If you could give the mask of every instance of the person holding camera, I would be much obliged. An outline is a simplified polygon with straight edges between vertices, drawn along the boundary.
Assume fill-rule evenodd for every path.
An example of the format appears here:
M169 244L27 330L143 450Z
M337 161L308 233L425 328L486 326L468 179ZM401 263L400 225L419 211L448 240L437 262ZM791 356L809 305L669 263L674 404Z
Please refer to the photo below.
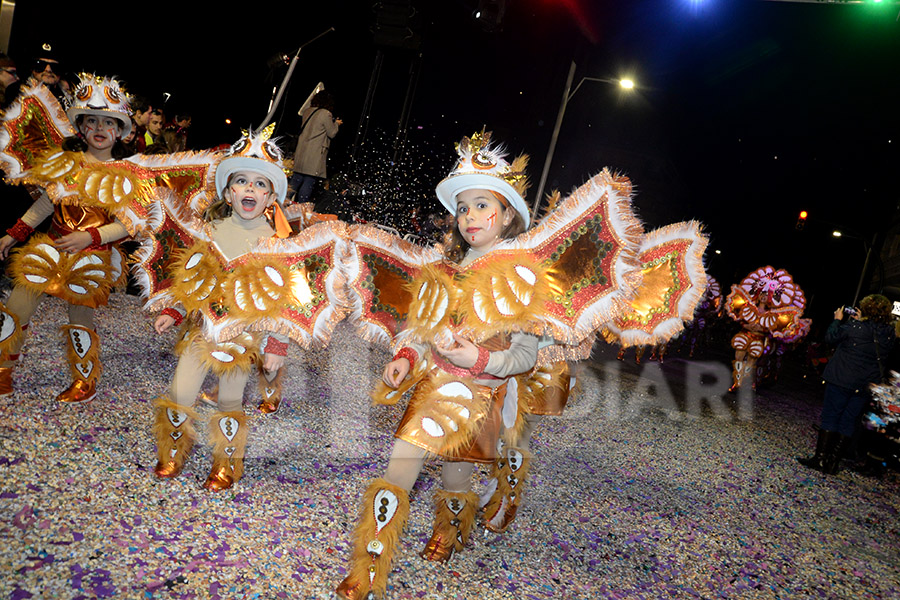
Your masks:
M884 295L875 294L864 297L858 310L848 307L838 308L834 314L834 320L826 331L825 342L837 347L822 376L826 383L821 421L815 452L811 458L797 458L801 464L830 474L834 474L855 430L860 415L869 397L869 385L881 381L885 372L885 362L895 340L895 331L891 324L892 316L892 303Z

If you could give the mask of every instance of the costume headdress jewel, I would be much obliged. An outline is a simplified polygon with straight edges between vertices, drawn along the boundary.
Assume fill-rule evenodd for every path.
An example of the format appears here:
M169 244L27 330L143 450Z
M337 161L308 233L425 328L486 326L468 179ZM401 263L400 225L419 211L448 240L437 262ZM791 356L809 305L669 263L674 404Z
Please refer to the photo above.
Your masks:
M282 166L283 156L281 151L271 137L274 131L275 125L274 123L256 133L242 130L242 137L230 147L229 151L226 153L226 157L239 157L254 158L271 162L276 163L280 169Z
M527 177L522 164L515 160L512 166L507 162L505 149L501 146L492 146L490 142L492 133L483 131L474 134L470 137L464 137L460 143L456 144L456 148L459 158L454 172L462 172L469 171L484 172L498 177L504 180L516 189L520 194L524 195L524 190L520 189L526 185Z

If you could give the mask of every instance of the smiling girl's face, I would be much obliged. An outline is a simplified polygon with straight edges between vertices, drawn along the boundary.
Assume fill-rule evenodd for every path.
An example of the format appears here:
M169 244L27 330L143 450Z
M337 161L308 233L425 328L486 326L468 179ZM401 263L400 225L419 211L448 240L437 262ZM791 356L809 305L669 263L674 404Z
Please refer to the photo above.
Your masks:
M461 192L457 195L457 206L456 215L459 232L472 248L479 251L487 251L495 244L504 228L508 225L512 218L512 214L490 190L472 189Z
M252 220L262 215L265 211L276 199L271 183L268 178L259 173L248 171L238 171L232 174L223 194L232 207L233 213L245 220Z

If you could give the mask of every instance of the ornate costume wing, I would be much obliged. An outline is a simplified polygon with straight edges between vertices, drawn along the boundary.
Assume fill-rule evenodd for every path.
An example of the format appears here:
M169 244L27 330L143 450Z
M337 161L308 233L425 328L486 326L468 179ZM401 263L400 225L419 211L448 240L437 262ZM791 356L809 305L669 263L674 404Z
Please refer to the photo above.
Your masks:
M170 193L159 204L161 214L153 219L152 234L142 239L134 270L146 300L144 309L153 310L181 307L190 312L199 313L203 338L215 342L225 341L244 331L276 332L289 336L305 348L315 340L325 342L329 340L335 324L345 316L347 302L344 274L337 268L347 252L347 226L341 222L320 223L286 239L271 238L263 239L246 253L228 262L210 238L206 225L196 217Z
M404 326L413 296L407 287L421 272L426 265L433 265L438 268L443 257L437 249L420 247L382 229L369 225L354 225L349 228L350 247L342 269L346 274L351 310L351 318L360 333L365 339L388 344Z
M81 202L87 204L104 208L116 215L132 236L142 230L153 229L159 210L155 205L160 197L164 196L181 203L194 217L199 218L215 197L214 171L223 156L220 152L202 151L198 152L185 152L163 155L135 155L125 160L87 163L83 165L78 177L78 189ZM173 192L175 196L171 196L167 191Z
M171 190L161 190L158 201L148 206L149 214L146 223L146 234L137 238L140 245L134 256L133 272L146 302L144 308L148 310L158 310L178 306L179 300L172 294L173 272L179 255L195 244L195 240L206 243L211 241L205 230L205 224L189 212ZM203 285L198 283L198 289Z
M608 342L620 344L624 347L664 343L683 330L685 321L692 320L695 309L704 296L707 286L707 278L702 260L708 241L697 222L692 221L669 225L646 234L641 244L640 260L643 277L635 296L629 303L629 309L616 317L603 328L603 336Z
M346 317L349 300L346 291L346 277L339 267L348 251L347 225L339 220L315 224L288 238L270 238L262 240L252 252L232 261L228 266L231 275L226 282L224 293L229 316L251 322L247 329L253 331L283 333L307 349L314 341L328 343L337 322Z
M42 178L33 178L32 170L49 156L59 151L65 138L76 135L76 131L59 102L45 86L39 85L34 87L23 86L19 96L5 111L0 129L0 163L8 179L15 183L43 183Z
M536 226L512 241L496 245L496 249L507 248L527 250L537 258L546 270L551 289L549 299L544 303L542 314L546 333L573 350L581 344L580 351L571 357L584 354L584 345L590 343L596 329L626 309L627 303L640 281L640 265L637 257L643 228L631 210L631 183L627 178L613 174L606 169L576 190ZM556 360L567 358L563 353L556 356Z

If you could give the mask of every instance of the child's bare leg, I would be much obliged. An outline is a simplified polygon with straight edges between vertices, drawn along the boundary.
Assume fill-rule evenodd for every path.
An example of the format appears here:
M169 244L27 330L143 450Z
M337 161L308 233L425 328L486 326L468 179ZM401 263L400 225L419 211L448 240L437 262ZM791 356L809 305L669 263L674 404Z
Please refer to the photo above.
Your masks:
M409 492L414 485L423 467L426 455L426 451L410 443L400 439L396 439L385 475L384 480Z

